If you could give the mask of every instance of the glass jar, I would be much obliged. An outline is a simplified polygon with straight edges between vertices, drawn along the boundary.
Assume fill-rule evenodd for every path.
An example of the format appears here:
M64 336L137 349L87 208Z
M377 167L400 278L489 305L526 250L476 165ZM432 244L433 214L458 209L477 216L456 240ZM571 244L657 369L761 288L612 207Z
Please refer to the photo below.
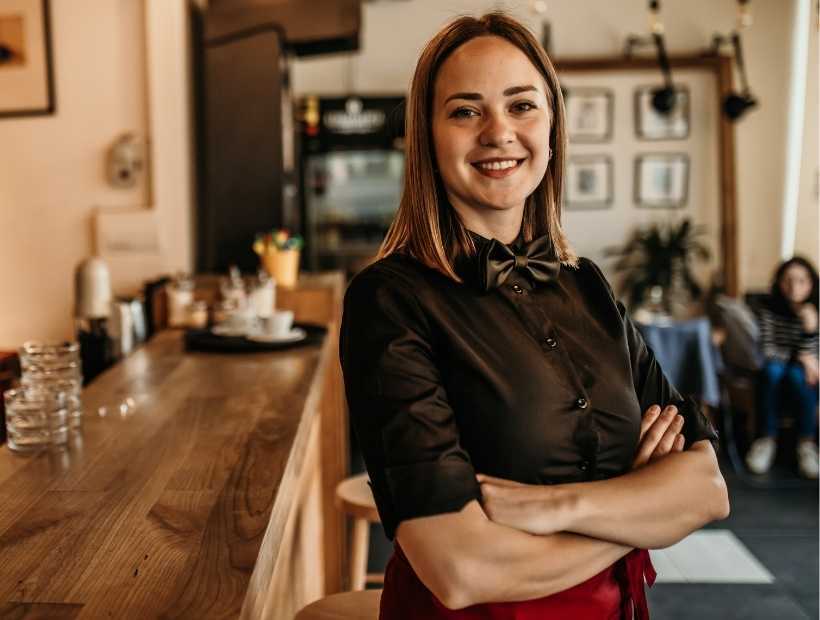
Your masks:
M208 325L208 307L206 302L200 300L192 303L189 307L188 326L195 329L205 329Z
M213 310L213 324L218 325L228 320L229 316L237 310L237 303L233 300L220 300L215 303Z
M186 327L188 323L188 318L189 306L194 302L194 297L195 281L188 275L180 272L169 285L167 289L168 307L168 327Z
M241 274L236 266L231 266L228 277L222 277L220 280L220 291L222 299L228 301L235 303L237 308L244 309L247 303L247 294Z
M50 372L59 374L67 378L81 378L80 343L67 341L54 343L35 341L27 341L18 349L22 372Z
M50 377L45 373L24 373L21 378L21 385L33 392L40 391L59 393L64 393L66 399L67 421L70 429L78 429L82 424L82 419L81 380L75 379L66 379Z
M82 379L80 355L80 348L78 342L67 342L51 343L28 341L19 350L22 372L20 380L22 386L33 393L64 393L68 426L77 429L82 423L82 406L81 399Z
M68 437L68 425L67 396L64 392L37 390L24 387L5 391L4 398L6 417L7 443L9 449L19 452L29 452L52 446L58 446L66 444Z
M249 297L255 316L261 319L266 319L271 317L275 308L275 293L276 295L275 283L264 270L260 270L256 278L253 282L251 291Z

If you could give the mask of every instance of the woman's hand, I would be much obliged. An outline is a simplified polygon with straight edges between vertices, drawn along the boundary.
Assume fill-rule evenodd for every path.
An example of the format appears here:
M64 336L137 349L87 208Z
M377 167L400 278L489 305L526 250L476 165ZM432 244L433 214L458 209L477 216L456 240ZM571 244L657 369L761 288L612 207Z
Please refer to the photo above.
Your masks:
M535 535L546 535L566 530L572 521L573 509L577 499L572 492L568 490L569 485L531 485L478 473L476 477L481 487L483 509L491 521Z
M818 311L812 303L803 303L797 312L802 321L804 331L809 332L815 332L818 328Z
M677 414L677 408L673 405L668 406L662 411L660 405L653 405L645 413L642 419L639 443L632 466L633 471L672 452L679 452L683 450L685 439L681 432L683 425L683 417Z
M818 360L813 355L806 353L798 355L798 359L802 366L803 366L807 383L811 386L817 385L820 373L820 369L818 367Z
M488 518L494 522L536 535L545 535L570 529L578 501L576 485L531 485L478 473L476 477L482 492L482 505ZM633 471L672 452L681 452L684 446L684 436L680 434L683 424L683 417L678 415L676 406L669 406L663 411L656 405L647 410L642 420L638 450L632 466Z

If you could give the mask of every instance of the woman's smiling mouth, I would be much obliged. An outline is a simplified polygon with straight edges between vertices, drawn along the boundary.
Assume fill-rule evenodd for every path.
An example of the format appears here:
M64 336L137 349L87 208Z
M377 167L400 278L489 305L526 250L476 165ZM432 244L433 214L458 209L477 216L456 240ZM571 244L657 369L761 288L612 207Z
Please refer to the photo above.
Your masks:
M500 178L508 176L517 171L521 164L526 159L520 159L510 158L506 159L500 158L494 158L473 162L471 164L478 172L484 176L492 178Z

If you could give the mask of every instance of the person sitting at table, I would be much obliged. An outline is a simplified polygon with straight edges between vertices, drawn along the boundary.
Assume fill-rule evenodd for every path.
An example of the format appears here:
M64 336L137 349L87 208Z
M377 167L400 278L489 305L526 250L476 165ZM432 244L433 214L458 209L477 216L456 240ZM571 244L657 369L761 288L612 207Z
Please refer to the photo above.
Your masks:
M803 257L796 256L778 265L773 276L770 295L759 312L760 344L764 360L761 372L759 410L764 434L752 443L746 457L747 468L755 474L763 474L769 470L776 454L779 417L779 411L788 396L797 402L798 432L797 456L799 472L806 478L814 479L818 477L818 451L816 443L818 392L818 273L812 264Z

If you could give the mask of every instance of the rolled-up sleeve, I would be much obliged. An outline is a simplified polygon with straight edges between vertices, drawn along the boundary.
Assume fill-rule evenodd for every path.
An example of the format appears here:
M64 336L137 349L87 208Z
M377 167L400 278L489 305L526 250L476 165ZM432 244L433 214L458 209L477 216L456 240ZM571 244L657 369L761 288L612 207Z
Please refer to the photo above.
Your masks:
M471 500L480 498L480 490L470 458L460 444L457 425L437 368L433 334L411 283L388 273L381 273L370 268L353 279L346 293L340 336L340 354L350 418L368 470L374 495L386 535L392 540L399 522L411 518L457 511Z
M684 419L683 433L685 440L685 449L689 448L693 443L708 438L717 452L718 446L718 433L714 427L691 396L682 396L668 380L661 368L651 348L646 343L643 337L631 319L623 303L617 300L611 287L598 266L593 261L588 261L604 283L611 299L616 305L622 321L629 352L634 386L643 413L652 405L657 404L661 406L675 405Z

